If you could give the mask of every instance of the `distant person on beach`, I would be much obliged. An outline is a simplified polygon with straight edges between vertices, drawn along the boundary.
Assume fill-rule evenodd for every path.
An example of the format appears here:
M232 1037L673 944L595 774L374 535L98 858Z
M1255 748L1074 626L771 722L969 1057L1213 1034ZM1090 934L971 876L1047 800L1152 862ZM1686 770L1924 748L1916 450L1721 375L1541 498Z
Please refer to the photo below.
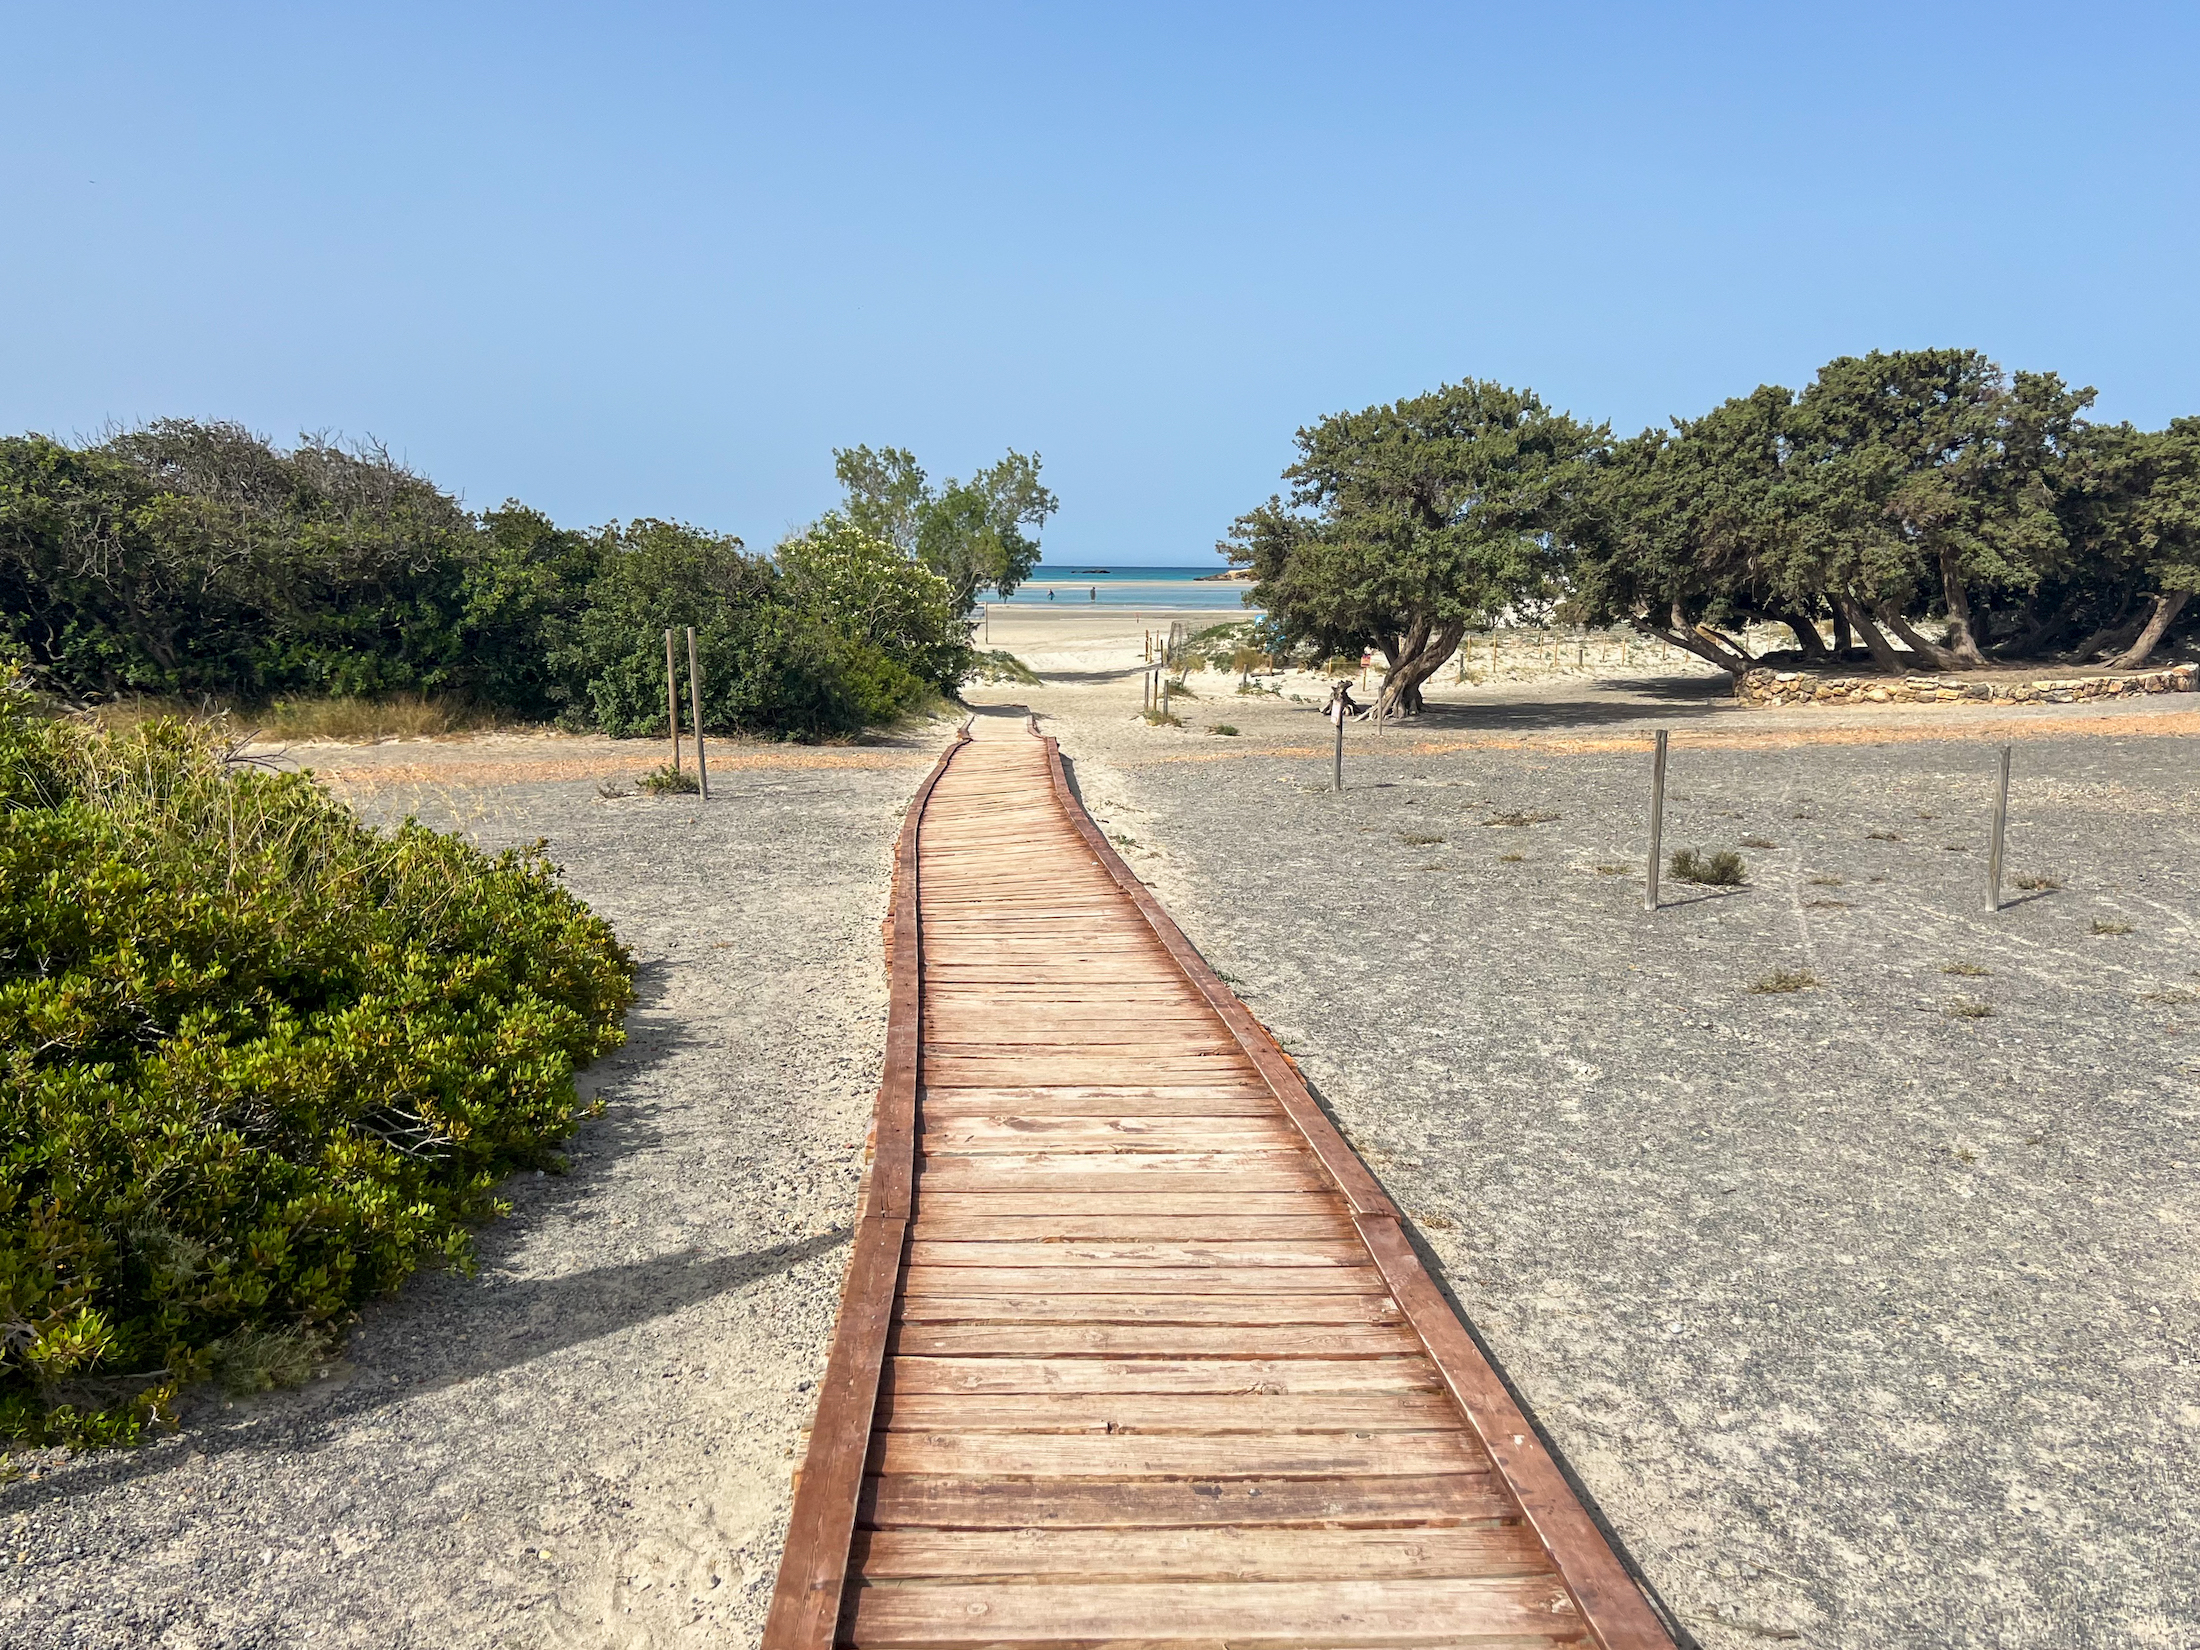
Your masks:
M1096 602L1097 598L1097 587L1092 587L1089 593L1090 599Z
M1047 591L1050 602L1055 600L1057 594L1055 590L1051 588Z

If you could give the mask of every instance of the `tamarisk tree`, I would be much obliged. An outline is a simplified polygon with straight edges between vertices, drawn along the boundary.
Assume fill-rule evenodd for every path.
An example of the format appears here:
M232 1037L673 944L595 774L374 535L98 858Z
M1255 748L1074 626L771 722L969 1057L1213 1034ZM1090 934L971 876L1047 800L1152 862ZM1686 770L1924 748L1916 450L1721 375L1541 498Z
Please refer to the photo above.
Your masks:
M1532 391L1468 380L1385 406L1333 415L1296 432L1297 461L1282 473L1291 490L1238 519L1220 550L1255 574L1248 602L1265 608L1288 642L1331 654L1375 648L1387 662L1381 714L1414 714L1422 708L1421 685L1451 656L1468 628L1551 598L1560 554L1551 530L1606 432L1550 410Z

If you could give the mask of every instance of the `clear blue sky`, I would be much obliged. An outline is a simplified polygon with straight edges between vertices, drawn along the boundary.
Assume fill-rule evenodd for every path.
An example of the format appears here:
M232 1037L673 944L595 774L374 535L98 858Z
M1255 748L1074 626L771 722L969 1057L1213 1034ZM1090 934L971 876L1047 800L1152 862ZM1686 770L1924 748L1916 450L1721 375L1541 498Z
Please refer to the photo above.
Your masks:
M964 473L1011 445L1041 452L1064 509L1045 537L1049 561L1201 561L1234 515L1269 494L1301 422L1470 375L1532 385L1557 405L1631 430L1869 348L1961 344L2100 388L2099 414L2151 424L2199 409L2200 9L2164 6L1062 6L8 5L1 15L0 428L71 434L169 413L234 418L283 438L305 428L374 436L478 506L514 494L573 524L654 513L737 532L760 548L831 503L833 445L907 444L935 474Z

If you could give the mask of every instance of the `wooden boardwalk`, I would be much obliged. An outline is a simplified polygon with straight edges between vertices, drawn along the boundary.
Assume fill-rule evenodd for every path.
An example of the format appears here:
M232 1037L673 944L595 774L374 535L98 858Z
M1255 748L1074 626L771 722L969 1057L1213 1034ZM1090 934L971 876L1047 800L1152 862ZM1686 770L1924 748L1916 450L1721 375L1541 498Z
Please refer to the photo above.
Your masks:
M1116 857L1068 790L1053 741L999 725L949 750L914 802L900 840L890 944L892 1011L875 1142L845 1295L765 1640L766 1650L862 1646L1304 1647L1600 1644L1616 1650L1671 1646L1670 1638L1402 1237L1394 1208L1312 1101L1289 1062Z

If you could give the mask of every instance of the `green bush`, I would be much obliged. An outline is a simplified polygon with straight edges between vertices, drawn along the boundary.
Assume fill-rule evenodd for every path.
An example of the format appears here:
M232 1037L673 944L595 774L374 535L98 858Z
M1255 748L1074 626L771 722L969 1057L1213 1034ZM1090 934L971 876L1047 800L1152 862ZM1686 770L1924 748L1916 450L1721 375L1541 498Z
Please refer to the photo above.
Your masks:
M468 1227L502 1210L493 1188L516 1166L549 1166L576 1113L575 1070L621 1041L633 964L606 925L563 890L539 851L491 856L411 822L388 833L364 826L307 776L236 764L209 728L159 720L122 734L32 719L14 690L0 704L0 1171L0 1439L91 1444L134 1440L186 1382L214 1373L241 1387L296 1377L358 1304L431 1260L468 1264Z

